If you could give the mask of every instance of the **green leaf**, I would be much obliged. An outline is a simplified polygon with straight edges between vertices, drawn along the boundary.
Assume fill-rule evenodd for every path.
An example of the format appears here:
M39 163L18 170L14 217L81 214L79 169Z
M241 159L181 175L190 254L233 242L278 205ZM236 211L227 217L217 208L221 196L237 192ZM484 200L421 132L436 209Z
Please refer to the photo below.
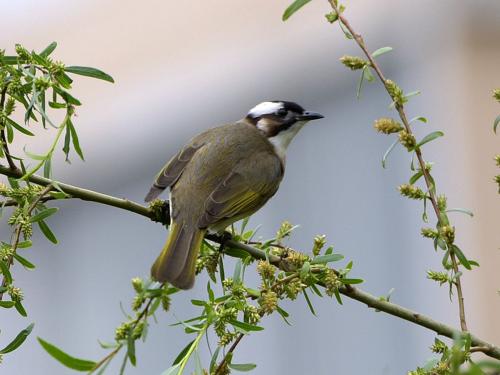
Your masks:
M451 208L446 210L447 213L452 212L458 212L463 213L472 217L474 216L473 212L467 209L463 208Z
M45 178L50 179L51 177L51 155L49 155L49 157L45 160L44 164L43 175Z
M76 358L67 354L57 347L37 336L37 339L42 347L54 358L62 364L67 367L74 370L79 371L91 371L96 366L96 362L93 361Z
M343 278L341 280L343 284L358 284L363 283L364 280L363 279L359 279Z
M444 136L444 133L441 131L435 131L425 136L415 147L416 148L414 149L419 148L425 144L439 137Z
M419 121L424 122L422 123L426 123L428 122L427 118L426 118L422 116L417 116L419 117L415 117L409 120L409 124L411 124L413 122L418 120Z
M12 282L12 277L9 269L6 264L2 261L0 259L0 268L1 272L4 277L7 284L11 284Z
M68 121L66 121L66 124L64 144L62 150L64 152L66 161L69 162L70 143L71 141L71 132L68 125Z
M241 278L242 274L242 260L240 259L239 258L236 262L233 275L233 282L234 284L238 284L242 282Z
M311 312L314 316L317 316L314 309L312 304L307 293L305 289L303 290L303 294L306 300L308 306Z
M457 255L457 257L462 265L467 269L470 270L472 269L471 265L466 257L458 246L454 245L452 245L453 252Z
M71 137L74 148L77 154L80 156L81 160L84 160L83 152L82 151L79 142L78 136L75 128L70 118L68 118L67 123L68 128L71 134Z
M17 123L11 119L7 117L6 119L7 123L13 127L20 132L26 135L30 136L34 136L34 134Z
M49 101L49 107L56 109L67 108L67 104L65 103L59 103L51 101Z
M302 266L300 270L300 275L299 275L301 279L305 279L309 275L310 269L310 262L306 261Z
M358 83L357 89L356 91L356 95L357 99L359 99L361 94L362 86L365 79L366 70L366 66L362 69Z
M2 60L3 62L4 63L8 65L14 65L18 64L18 56L3 56Z
M383 47L378 49L371 54L372 58L375 58L389 52L393 50L393 48L388 46L387 47Z
M66 103L71 104L78 106L82 105L81 104L81 102L66 91L56 86L53 86L53 88L63 99Z
M4 124L6 125L7 135L7 141L9 144L12 143L12 142L14 138L14 132L11 125L7 122ZM3 149L2 150L3 152Z
M276 309L277 311L281 316L285 322L287 324L291 326L291 323L286 319L289 317L289 313L280 307L278 306L276 306Z
M330 262L335 262L344 259L344 256L340 254L327 254L329 255L316 256L311 262L311 264L326 264Z
M187 344L181 351L177 356L172 364L172 366L174 366L178 365L185 356L193 344L194 344L195 340L193 340Z
M177 375L180 367L180 363L174 365L163 372L162 371L161 375Z
M338 303L341 305L343 305L343 303L339 292L338 289L335 289L334 292L334 294Z
M500 123L500 115L498 115L494 121L493 128L495 134L496 134L497 128Z
M257 367L257 365L252 363L241 364L237 364L231 363L232 364L228 364L228 367L236 371L245 372L251 371Z
M20 301L16 301L14 306L15 308L21 316L26 317L27 317L27 313L24 307Z
M292 15L305 5L311 1L312 0L295 0L284 12L282 16L282 20L285 21L289 19Z
M23 343L29 335L34 327L34 323L31 323L28 327L24 329L5 347L1 350L0 349L0 354L5 354L13 351L23 344Z
M416 182L423 176L423 172L420 170L412 176L409 180L409 184L412 185Z
M240 329L246 332L255 331L261 331L265 329L262 327L251 324L236 320L232 319L227 322L229 323L235 327Z
M215 366L217 362L218 355L221 347L218 346L214 352L211 359L209 367L209 373L212 373L215 368Z
M41 231L45 236L48 240L55 244L59 243L56 237L44 220L40 220L39 222L38 220L38 225Z
M48 217L54 214L58 211L58 208L54 207L50 208L48 208L43 210L39 212L35 215L30 218L30 222L34 223L47 218Z
M64 68L66 72L90 77L99 79L114 83L114 80L111 76L104 72L98 69L90 67L76 66L71 66L67 67Z
M419 95L421 92L417 90L418 91L413 91L404 95L404 98L407 99L414 96Z
M27 259L23 257L16 253L14 253L13 256L15 259L25 267L29 269L34 269L35 267L35 265L27 260Z
M232 257L240 258L241 259L245 259L251 255L246 251L241 249L234 248L230 248L228 247L229 248L224 248L224 253Z
M131 328L128 336L127 343L127 355L130 361L133 366L136 366L135 344L135 340L134 340L132 332L132 328Z
M382 160L382 166L385 170L386 167L386 164L387 158L392 151L399 142L399 141L397 138L389 147L384 154Z
M42 58L46 58L54 51L57 46L57 41L56 43L55 41L50 44L41 52L39 54Z
M5 308L10 308L14 307L15 303L14 301L0 301L0 307Z

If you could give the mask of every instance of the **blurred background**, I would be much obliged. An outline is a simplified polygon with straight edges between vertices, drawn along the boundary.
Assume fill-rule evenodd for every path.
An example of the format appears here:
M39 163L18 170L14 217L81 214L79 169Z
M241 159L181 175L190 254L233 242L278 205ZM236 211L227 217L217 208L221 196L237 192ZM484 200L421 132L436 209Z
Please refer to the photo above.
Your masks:
M409 155L400 148L391 153L387 170L381 167L381 157L393 140L373 132L373 119L394 115L388 108L389 100L379 83L366 85L360 100L355 99L358 74L347 70L337 60L344 54L360 55L356 45L323 19L329 8L325 1L313 1L284 24L280 18L289 1L181 1L1 0L2 28L0 46L12 54L15 42L39 51L54 40L59 43L53 56L67 64L99 67L114 76L116 84L76 77L73 93L84 102L75 121L86 157L84 164L74 156L69 166L60 152L53 174L61 181L141 202L159 168L193 135L209 127L239 119L258 102L286 98L325 115L325 119L303 129L288 150L286 176L277 195L250 222L254 226L262 223L261 236L271 237L284 219L301 226L287 243L294 248L310 249L314 234L326 234L336 250L355 262L351 276L365 278L364 289L380 297L394 287L393 301L458 327L458 310L454 300L450 303L447 290L426 279L426 269L440 269L441 255L434 252L431 242L420 237L421 205L400 197L396 187L410 178ZM433 161L438 190L447 194L450 207L467 207L475 213L474 218L452 213L459 246L482 267L462 276L469 329L484 339L500 344L500 306L498 269L500 258L500 200L492 177L498 173L492 157L499 152L499 140L492 135L492 123L500 108L491 97L492 88L500 86L500 2L495 0L381 1L347 1L346 17L364 37L371 51L390 44L394 51L379 58L383 71L406 91L422 90L407 106L408 116L426 116L430 122L413 126L419 138L434 130L443 130L447 136L424 147L426 160ZM55 247L35 232L34 247L24 254L38 266L34 273L15 267L16 284L24 290L28 318L22 319L13 311L1 309L1 347L30 322L36 322L34 332L20 350L4 358L1 374L65 374L70 373L42 350L34 338L38 335L78 357L98 360L106 354L96 340L112 341L115 327L124 319L118 303L128 307L133 296L130 278L147 275L168 234L163 227L133 214L77 200L60 203L61 212L48 221L61 242ZM277 316L263 319L265 331L244 339L236 352L234 363L257 362L256 374L403 374L428 360L434 333L345 299L342 307L332 300L313 299L319 317L312 316L303 299L282 306L291 313L291 328ZM188 301L205 296L206 276L201 276L193 290L175 296L171 313L160 314L158 324L153 323L146 343L137 345L138 365L126 374L161 374L190 339L180 328L168 324L197 315L198 310ZM42 132L28 148L36 153L46 149L55 132ZM0 238L6 241L11 233L4 219L0 227ZM107 369L110 374L118 373L119 358ZM208 365L207 345L202 345L201 359ZM24 138L15 151L22 153Z

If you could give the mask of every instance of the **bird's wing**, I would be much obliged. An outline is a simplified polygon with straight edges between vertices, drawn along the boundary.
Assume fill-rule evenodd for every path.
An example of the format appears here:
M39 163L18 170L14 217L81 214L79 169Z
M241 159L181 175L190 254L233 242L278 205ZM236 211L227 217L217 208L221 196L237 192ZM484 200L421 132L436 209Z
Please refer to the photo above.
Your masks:
M205 143L195 143L188 144L163 167L158 174L149 192L145 198L145 201L148 202L156 198L161 192L175 183L181 175L184 169L194 155Z
M246 159L238 164L224 180L218 185L205 202L205 211L198 221L198 228L205 228L225 222L233 218L238 219L252 214L261 207L276 193L283 175L283 168L280 160L276 156L266 152L253 155L250 159Z

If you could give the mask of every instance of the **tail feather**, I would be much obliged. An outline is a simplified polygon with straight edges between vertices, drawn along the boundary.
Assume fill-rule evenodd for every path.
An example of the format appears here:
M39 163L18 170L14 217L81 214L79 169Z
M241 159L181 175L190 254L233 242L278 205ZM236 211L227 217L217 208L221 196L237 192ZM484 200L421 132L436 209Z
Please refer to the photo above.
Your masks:
M196 260L206 231L173 222L170 227L170 233L166 243L161 253L153 265L151 271L153 278L161 282L168 282L175 286L182 289L189 289L194 285Z

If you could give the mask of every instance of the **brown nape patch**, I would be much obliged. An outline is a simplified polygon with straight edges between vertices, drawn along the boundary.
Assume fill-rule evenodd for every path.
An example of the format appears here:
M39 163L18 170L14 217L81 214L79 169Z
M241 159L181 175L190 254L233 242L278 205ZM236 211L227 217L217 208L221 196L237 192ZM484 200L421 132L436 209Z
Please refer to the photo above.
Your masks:
M272 115L265 115L257 119L256 125L259 130L263 132L265 136L269 138L277 135L281 131L284 124L283 123L282 119L276 117Z

